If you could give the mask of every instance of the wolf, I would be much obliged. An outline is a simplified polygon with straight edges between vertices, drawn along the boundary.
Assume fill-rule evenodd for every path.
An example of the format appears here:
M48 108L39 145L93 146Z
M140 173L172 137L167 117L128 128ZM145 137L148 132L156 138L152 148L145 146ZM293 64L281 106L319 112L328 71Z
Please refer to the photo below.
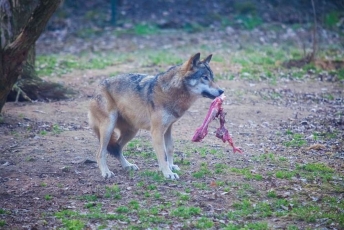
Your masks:
M98 138L100 145L96 155L96 159L102 175L105 178L109 178L115 174L109 170L106 161L107 152L118 159L122 166L127 169L138 170L138 166L127 161L122 152L123 147L136 135L139 129L149 130L151 134L153 146L155 152L158 160L159 170L161 170L165 178L174 179L179 179L178 173L173 172L181 169L173 163L173 151L172 126L190 107L198 98L204 97L213 99L221 95L224 91L215 84L213 72L209 65L212 55L207 56L204 60L200 60L200 53L197 53L182 64L171 67L166 72L160 73L155 76L134 73L126 74L104 80L100 83L95 95L91 101L88 114L89 123Z

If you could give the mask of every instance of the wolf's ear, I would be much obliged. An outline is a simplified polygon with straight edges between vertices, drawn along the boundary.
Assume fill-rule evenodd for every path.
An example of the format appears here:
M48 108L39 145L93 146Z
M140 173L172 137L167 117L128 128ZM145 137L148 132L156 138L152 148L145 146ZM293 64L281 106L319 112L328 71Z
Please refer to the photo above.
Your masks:
M212 54L211 54L203 60L202 59L202 63L204 63L209 64L211 60L212 56Z
M190 58L190 59L183 64L183 68L185 71L189 71L190 70L194 67L198 65L200 61L200 53L197 53L191 57Z

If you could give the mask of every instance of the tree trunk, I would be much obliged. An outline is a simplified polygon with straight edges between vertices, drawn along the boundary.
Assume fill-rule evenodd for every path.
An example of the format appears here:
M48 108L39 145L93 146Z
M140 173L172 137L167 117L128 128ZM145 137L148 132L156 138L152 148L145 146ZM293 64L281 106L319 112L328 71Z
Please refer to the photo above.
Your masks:
M47 95L54 94L53 88L57 86L58 90L62 88L59 84L53 83L47 83L36 76L34 69L34 59L35 61L34 44L44 29L49 19L60 4L62 0L42 0L38 1L22 0L1 0L0 3L0 86L0 113L12 88L19 78L20 79L17 84L28 96L31 95L33 99L48 99ZM47 94L37 92L43 89ZM36 97L33 95L39 95Z

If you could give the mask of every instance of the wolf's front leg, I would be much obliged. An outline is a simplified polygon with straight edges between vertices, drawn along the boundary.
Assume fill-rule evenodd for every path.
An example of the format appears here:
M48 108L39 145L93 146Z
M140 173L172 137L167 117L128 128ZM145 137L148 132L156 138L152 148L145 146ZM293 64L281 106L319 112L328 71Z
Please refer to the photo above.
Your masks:
M172 136L172 124L167 130L165 134L164 133L164 138L165 142L167 159L169 166L170 169L173 170L179 171L181 169L178 166L173 163L173 156L174 148Z
M169 164L167 155L166 150L164 138L164 132L163 128L158 126L151 130L153 142L153 146L157 156L159 165L159 169L163 172L165 178L170 179L179 179L179 178L178 174L172 172Z

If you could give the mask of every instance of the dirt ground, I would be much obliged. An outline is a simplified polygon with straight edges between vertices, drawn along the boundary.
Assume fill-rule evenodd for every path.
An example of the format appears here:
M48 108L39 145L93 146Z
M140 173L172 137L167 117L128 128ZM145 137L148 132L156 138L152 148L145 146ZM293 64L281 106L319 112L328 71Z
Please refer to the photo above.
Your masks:
M7 227L20 229L33 228L52 228L62 224L51 214L65 207L77 208L81 204L68 198L98 193L102 185L117 184L126 190L125 197L135 196L128 188L135 187L137 182L143 179L138 176L128 178L128 173L121 169L118 162L109 158L109 164L116 176L108 180L103 180L93 158L99 144L88 126L86 114L89 99L97 82L113 71L113 67L104 70L75 72L62 77L63 81L80 92L76 98L69 101L24 103L7 103L4 109L4 121L0 125L0 148L1 152L0 165L0 196L2 209L11 210L11 214L5 217ZM238 167L256 167L256 171L262 169L250 159L254 156L269 152L302 163L309 162L324 162L337 170L342 174L344 166L343 137L343 120L337 120L332 115L343 111L342 86L336 83L329 83L309 80L301 82L292 81L279 83L273 86L266 83L253 83L238 80L218 82L225 90L227 98L224 108L227 113L228 127L236 144L242 147L244 155L233 154L230 148L217 139L210 133L202 143L192 143L191 139L194 132L201 123L210 103L208 99L200 99L174 127L173 132L176 143L177 158L184 154L184 145L197 147L210 146L222 150L227 164ZM333 128L340 131L337 140L324 142L325 149L318 151L303 151L285 147L281 136L276 135L277 132L284 133L287 129L300 131L309 136L314 132ZM180 181L193 181L190 173L204 160L195 154L189 158L194 163L182 169L185 173L181 176ZM144 165L139 158L133 159L128 158L134 162L143 170L147 169L153 171L157 169L157 162L151 161L150 165ZM139 139L150 141L149 133L143 131L138 134ZM329 102L321 96L324 92L335 95L335 99ZM263 99L270 96L273 92L278 92L284 97L276 99ZM269 182L261 182L254 185L268 187ZM174 182L166 181L165 187L173 186ZM54 198L50 200L43 199L48 194ZM233 198L229 198L225 206L229 206ZM215 121L210 128L211 132L215 130ZM211 202L220 207L221 203ZM314 144L310 140L306 146ZM238 180L236 176L228 180ZM204 179L210 181L215 178Z
M168 199L173 203L178 202L174 192L188 190L192 196L187 205L201 207L204 212L212 211L220 213L231 209L233 203L239 199L235 188L229 192L224 192L220 186L212 186L205 190L196 189L192 184L198 183L212 185L217 181L247 183L252 187L249 193L250 199L265 199L257 196L257 191L266 193L273 188L279 194L289 193L302 197L308 197L308 183L302 185L302 178L295 178L291 181L270 176L268 172L276 170L279 166L275 164L257 161L257 157L270 153L278 157L287 159L287 163L281 170L292 170L299 164L322 162L335 170L341 176L333 181L343 192L344 154L344 117L343 84L338 81L320 81L316 78L294 79L283 78L274 83L266 81L232 80L219 80L218 84L224 89L227 97L224 106L227 116L227 126L236 144L242 147L244 154L233 154L231 148L217 139L213 133L217 126L217 122L211 123L209 135L200 143L192 143L191 139L197 127L201 125L210 104L209 99L200 99L190 109L174 126L173 133L175 144L176 159L181 165L180 181L166 181L157 184L157 188L163 199L155 200L144 196L145 187L140 187L139 183L156 184L154 180L144 176L143 172L157 172L157 165L150 142L150 134L144 130L139 132L133 145L129 146L124 154L128 156L128 160L139 165L140 171L132 174L123 170L115 159L109 158L109 168L117 175L109 180L103 179L94 160L95 153L98 147L98 142L88 126L87 115L87 108L89 101L98 82L114 72L145 72L147 67L138 68L129 62L108 67L102 70L78 70L60 77L49 77L47 80L61 82L79 92L72 100L50 102L18 103L8 102L3 109L3 120L0 124L0 205L0 219L5 221L4 229L46 229L59 228L64 225L55 213L62 210L83 210L85 202L78 198L88 195L103 197L106 192L106 186L116 185L120 188L122 199L117 201L102 199L103 210L110 212L132 199L155 204L164 204ZM201 169L203 162L212 167L220 163L237 168L250 169L252 173L263 174L263 180L252 180L232 173L222 174L210 174L197 179L192 175ZM287 224L293 224L303 229L321 227L340 229L337 222L311 223L301 220L272 217L265 219L272 228L286 229ZM288 132L302 134L303 145L288 146L284 143L292 141ZM158 228L180 229L184 226L173 218L169 224L154 226ZM85 224L88 229L96 229L100 222L92 219ZM214 228L230 222L226 219L214 218ZM114 221L112 227L125 228L126 222ZM343 193L330 193L340 201L343 197ZM215 62L212 68L215 73L222 70ZM321 148L308 148L317 143ZM215 149L216 155L208 154ZM320 188L316 194L323 194ZM202 153L202 149L206 149L207 153ZM315 138L316 133L321 137Z

